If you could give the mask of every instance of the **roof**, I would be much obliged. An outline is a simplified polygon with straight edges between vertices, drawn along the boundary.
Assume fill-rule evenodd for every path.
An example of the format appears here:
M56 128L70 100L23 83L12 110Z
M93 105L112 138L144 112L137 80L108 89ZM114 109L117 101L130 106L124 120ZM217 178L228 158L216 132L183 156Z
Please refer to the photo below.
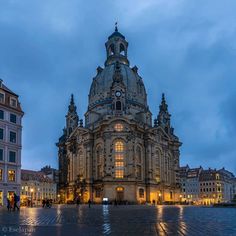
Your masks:
M108 38L109 39L111 39L113 37L120 37L124 39L125 39L125 35L124 37L120 32L117 31L119 30L115 30L115 32L111 34Z
M42 172L41 171L25 170L22 169L21 172L21 180L26 181L33 180L41 182L46 182L51 183L53 182L52 179L51 179Z

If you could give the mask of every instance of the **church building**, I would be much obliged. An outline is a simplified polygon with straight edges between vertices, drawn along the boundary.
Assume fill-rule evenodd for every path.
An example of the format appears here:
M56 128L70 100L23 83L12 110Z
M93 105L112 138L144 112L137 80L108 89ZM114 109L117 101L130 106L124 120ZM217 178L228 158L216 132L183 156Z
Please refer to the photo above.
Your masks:
M72 94L66 117L66 125L57 144L59 165L59 187L61 202L69 202L79 198L81 202L87 202L90 198L92 202L100 203L105 200L122 202L137 203L154 202L160 204L166 202L179 202L180 191L178 171L179 167L179 147L182 145L171 126L171 118L165 98L163 93L158 115L153 119L147 101L147 95L143 80L139 74L137 66L131 67L127 55L128 43L125 38L116 27L114 33L109 36L105 44L106 50L106 59L104 67L97 67L97 75L93 78L89 94L88 108L85 114L85 122L78 116L73 96Z

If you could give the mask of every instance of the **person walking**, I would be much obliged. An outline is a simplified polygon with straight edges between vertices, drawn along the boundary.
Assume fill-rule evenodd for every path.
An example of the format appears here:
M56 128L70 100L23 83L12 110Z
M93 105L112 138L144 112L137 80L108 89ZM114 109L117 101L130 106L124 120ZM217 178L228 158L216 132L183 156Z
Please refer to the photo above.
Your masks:
M14 207L14 198L13 194L10 198L10 207L13 211Z
M7 198L7 207L8 211L11 211L11 205L10 200L11 199Z
M16 207L18 211L19 210L19 206L18 208L17 204L19 200L19 198L14 192L13 200L14 198L14 206L13 211L15 211Z
M90 209L91 207L91 200L89 198L88 203Z

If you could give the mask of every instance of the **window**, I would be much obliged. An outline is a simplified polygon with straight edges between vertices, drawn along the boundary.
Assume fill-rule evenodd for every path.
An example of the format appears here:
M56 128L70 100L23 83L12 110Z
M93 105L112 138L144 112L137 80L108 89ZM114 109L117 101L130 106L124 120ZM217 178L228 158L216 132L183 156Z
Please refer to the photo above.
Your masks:
M10 114L10 122L15 123L16 123L16 118L17 118L15 114Z
M122 102L118 101L116 103L116 110L121 110L121 103Z
M8 180L14 182L16 178L16 175L15 170L8 170Z
M0 169L0 181L4 180L3 179L3 169Z
M95 196L96 198L100 198L101 196L101 189L96 189L95 192Z
M139 196L140 198L144 198L144 189L140 188L139 191Z
M17 100L14 98L10 98L10 106L15 107L17 107Z
M11 162L15 163L16 161L16 152L12 151L9 151L9 162Z
M3 149L0 149L0 161L3 161L4 160L3 153Z
M123 141L119 140L117 142L116 140L114 147L115 145L115 153L114 151L115 155L115 178L123 178L124 176L124 145Z
M5 94L4 93L0 93L0 102L3 103L5 102Z
M124 126L122 124L118 123L117 123L114 128L115 128L115 130L119 132L122 131L123 131Z
M97 154L96 152L97 158L97 177L98 179L102 178L102 150L100 146L97 148Z
M123 178L124 176L124 170L119 170L118 168L115 172L115 177L118 178Z
M2 110L0 110L0 119L2 119L3 121L4 117L4 111Z
M10 142L15 143L16 143L16 133L11 131L10 132Z
M4 132L4 131L1 127L0 129L0 140L3 140Z

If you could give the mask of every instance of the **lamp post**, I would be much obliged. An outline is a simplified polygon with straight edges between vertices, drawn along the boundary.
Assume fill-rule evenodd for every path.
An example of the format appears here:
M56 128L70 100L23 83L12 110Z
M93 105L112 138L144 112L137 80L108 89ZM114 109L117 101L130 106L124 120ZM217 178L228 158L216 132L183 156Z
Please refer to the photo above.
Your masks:
M159 195L159 203L162 204L162 203L161 199L162 195L161 193L157 194Z
M33 190L34 192L33 188L30 189L31 195L31 207L33 207Z

